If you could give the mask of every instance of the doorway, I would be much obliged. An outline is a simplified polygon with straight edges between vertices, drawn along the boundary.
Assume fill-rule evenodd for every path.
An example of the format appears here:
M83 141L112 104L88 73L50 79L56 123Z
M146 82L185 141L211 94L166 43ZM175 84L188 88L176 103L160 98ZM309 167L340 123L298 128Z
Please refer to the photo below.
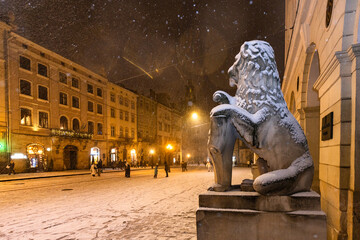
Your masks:
M73 170L77 168L77 162L78 148L75 146L71 145L67 145L64 149L64 164L66 169L69 170Z

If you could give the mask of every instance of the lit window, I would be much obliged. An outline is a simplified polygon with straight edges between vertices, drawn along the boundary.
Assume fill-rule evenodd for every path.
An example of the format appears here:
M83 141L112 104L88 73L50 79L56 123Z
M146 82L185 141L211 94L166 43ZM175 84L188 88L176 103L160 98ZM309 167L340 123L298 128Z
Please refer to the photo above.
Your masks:
M59 81L62 83L67 84L67 75L65 73L59 72Z
M67 130L68 128L68 121L66 117L65 116L61 116L60 119L60 129L63 130Z
M78 97L72 96L72 107L75 108L80 108L80 104L79 99Z
M44 128L48 128L48 113L44 112L39 112L39 127Z
M90 121L88 123L88 133L90 134L94 134L94 123Z
M38 98L44 100L48 100L48 91L47 87L42 86L38 86Z
M60 92L60 104L65 105L67 105L67 94L65 93Z
M48 75L48 73L47 66L44 65L40 63L38 63L38 74L42 76L47 77Z
M26 95L31 96L31 83L28 81L24 80L20 80L20 93Z
M23 56L20 56L20 67L22 68L30 71L31 69L31 63L30 59Z
M72 85L71 86L75 88L79 88L79 80L76 78L72 78Z
M20 124L22 125L31 126L32 124L32 120L31 111L30 109L22 108L21 109L21 115Z

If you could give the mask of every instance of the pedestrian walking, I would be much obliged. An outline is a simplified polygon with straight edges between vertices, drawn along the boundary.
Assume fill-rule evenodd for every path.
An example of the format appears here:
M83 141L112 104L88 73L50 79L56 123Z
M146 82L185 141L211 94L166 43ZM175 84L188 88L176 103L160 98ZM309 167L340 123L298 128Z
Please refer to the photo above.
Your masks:
M158 170L158 162L155 167L154 174L154 178L157 178Z
M11 160L9 164L7 166L8 170L9 168L9 173L7 174L11 175L12 172L15 176L15 172L14 168L15 164L13 160Z
M169 171L167 162L165 159L164 165L164 169L166 173L166 177L168 177L168 169Z
M125 172L125 177L130 178L130 164L128 163L126 163Z
M100 158L97 164L97 170L98 176L100 176L102 171L102 161Z
M90 171L92 176L95 177L95 176L97 172L97 168L94 162L93 160L90 168Z

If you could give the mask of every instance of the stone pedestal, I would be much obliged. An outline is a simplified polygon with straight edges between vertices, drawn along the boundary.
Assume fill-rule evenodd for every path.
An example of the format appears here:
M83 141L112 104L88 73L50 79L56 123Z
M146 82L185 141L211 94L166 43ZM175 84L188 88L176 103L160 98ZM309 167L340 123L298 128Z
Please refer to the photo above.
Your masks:
M326 214L320 210L320 196L314 192L305 192L294 194L290 196L263 196L255 192L246 192L233 190L229 192L214 192L210 191L199 195L199 208L196 213L197 231L197 240L222 240L226 239L253 240L309 240L313 239L326 240Z

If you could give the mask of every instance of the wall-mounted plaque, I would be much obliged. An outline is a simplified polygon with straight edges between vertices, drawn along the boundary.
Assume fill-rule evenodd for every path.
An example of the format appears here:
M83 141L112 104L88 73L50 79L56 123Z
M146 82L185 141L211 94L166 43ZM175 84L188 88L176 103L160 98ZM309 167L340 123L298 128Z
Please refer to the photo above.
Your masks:
M322 118L322 129L321 140L324 141L329 140L333 138L333 112L329 113L329 114Z

